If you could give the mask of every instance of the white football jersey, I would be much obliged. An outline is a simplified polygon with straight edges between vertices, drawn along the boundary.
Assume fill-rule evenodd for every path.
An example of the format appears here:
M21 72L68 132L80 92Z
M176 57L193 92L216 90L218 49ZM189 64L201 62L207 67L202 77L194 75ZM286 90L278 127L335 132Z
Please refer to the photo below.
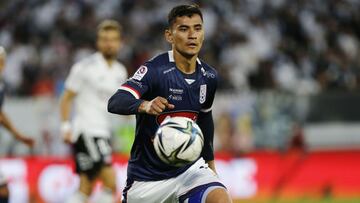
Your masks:
M72 122L73 130L73 141L75 141L80 133L82 133L87 136L108 137L110 136L110 129L111 129L109 117L110 115L107 110L108 99L112 96L126 79L128 75L125 67L121 63L114 61L110 68L101 53L98 52L90 56L73 65L71 69L70 73L65 82L65 88L76 93L76 96L74 100L75 108Z

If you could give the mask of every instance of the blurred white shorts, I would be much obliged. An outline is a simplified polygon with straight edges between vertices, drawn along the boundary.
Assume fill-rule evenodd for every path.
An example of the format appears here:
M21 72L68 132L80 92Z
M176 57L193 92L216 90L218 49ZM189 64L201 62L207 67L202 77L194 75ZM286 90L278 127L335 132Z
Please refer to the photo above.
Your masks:
M207 191L202 195L206 196L211 190L219 187L224 188L220 181L218 177L212 169L211 170L202 158L196 162L187 170L183 173L176 177L169 179L158 181L134 181L130 188L126 193L123 198L123 202L134 203L166 203L183 202L187 202L187 195L195 191L193 190L199 188L203 185Z

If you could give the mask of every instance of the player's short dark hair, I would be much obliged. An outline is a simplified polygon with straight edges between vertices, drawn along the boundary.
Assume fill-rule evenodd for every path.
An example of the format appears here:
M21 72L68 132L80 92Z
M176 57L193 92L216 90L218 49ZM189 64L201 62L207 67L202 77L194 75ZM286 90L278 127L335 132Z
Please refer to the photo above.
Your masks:
M113 30L118 32L121 33L122 29L121 25L117 22L117 21L108 19L103 21L97 26L97 33L101 32L102 31L106 31Z
M168 17L168 24L169 28L173 25L177 17L187 16L190 17L194 15L194 14L198 14L201 18L202 21L203 19L202 13L198 5L194 4L190 4L192 5L180 5L175 7L169 12Z

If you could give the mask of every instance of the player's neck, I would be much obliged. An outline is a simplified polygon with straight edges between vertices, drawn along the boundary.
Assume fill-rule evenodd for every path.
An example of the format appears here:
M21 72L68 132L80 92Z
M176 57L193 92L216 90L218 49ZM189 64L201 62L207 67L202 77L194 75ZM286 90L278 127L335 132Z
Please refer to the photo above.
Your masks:
M114 61L113 59L105 59L106 63L108 66L108 68L111 68Z
M115 58L110 56L106 56L105 54L101 53L101 55L106 63L109 69L110 68L112 67L112 65L116 59Z
M175 64L176 62L176 67L181 71L186 74L191 74L195 72L196 66L197 55L191 56L192 57L187 57L183 55L175 50L173 52L174 56Z

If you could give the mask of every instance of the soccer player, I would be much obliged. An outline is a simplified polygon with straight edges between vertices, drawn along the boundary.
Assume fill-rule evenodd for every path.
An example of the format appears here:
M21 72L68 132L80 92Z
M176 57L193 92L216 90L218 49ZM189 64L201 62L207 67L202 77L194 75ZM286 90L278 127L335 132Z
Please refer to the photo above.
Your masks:
M136 135L132 148L128 168L127 184L123 192L123 202L136 203L146 202L150 203L169 202L208 202L231 202L226 189L220 182L216 174L213 149L213 141L214 127L211 109L217 85L217 74L215 70L202 61L198 57L204 38L203 18L200 9L195 5L180 5L172 9L168 16L168 27L165 31L165 38L172 46L172 50L157 56L142 65L129 80L121 86L117 92L109 99L108 108L109 112L123 115L136 114ZM203 131L205 140L201 158L193 164L182 167L176 167L164 164L155 153L152 140L159 125L167 116L183 116L195 120Z
M116 60L121 44L121 27L115 20L105 20L99 24L97 31L97 39L96 43L98 51L92 55L76 63L71 69L70 73L65 82L65 90L62 97L60 107L62 123L61 128L63 138L65 142L73 145L75 162L76 162L76 171L79 175L80 179L80 184L79 191L73 194L68 201L70 203L81 203L86 202L92 191L96 179L100 178L103 183L103 188L98 201L106 203L113 202L116 191L116 181L115 172L111 166L112 161L111 158L112 152L109 140L110 140L111 128L109 121L109 114L107 111L107 101L116 89L124 82L127 77L127 72L124 66ZM71 123L70 118L71 109L73 102L75 105L74 117Z
M6 114L3 112L2 107L4 99L5 89L5 85L3 79L0 77L0 124L4 127L18 140L31 147L33 146L34 142L35 141L31 138L27 137L22 134L16 129L8 118ZM4 203L9 201L9 190L8 190L6 178L0 173L0 203ZM0 76L2 72L5 66L6 53L4 48L0 46Z

